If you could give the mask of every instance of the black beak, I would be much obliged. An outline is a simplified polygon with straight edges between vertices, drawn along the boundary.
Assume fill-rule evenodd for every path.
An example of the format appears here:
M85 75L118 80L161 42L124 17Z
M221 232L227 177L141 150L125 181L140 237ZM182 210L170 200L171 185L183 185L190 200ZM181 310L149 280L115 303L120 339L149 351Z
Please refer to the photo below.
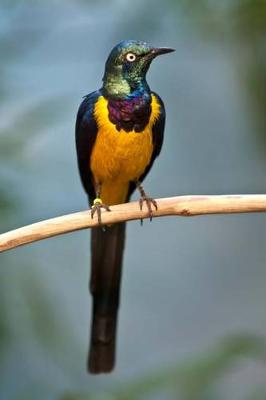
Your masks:
M160 48L154 48L152 49L150 54L152 58L154 58L158 56L159 55L167 54L168 53L173 52L176 50L172 48L162 47Z

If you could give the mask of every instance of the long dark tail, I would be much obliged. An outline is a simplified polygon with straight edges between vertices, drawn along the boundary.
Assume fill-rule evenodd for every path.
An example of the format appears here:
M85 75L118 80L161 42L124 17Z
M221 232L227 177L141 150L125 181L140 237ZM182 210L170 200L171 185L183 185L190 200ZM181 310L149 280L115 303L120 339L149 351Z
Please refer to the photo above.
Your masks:
M88 371L93 374L110 372L113 368L115 363L116 331L118 310L119 306L120 282L121 278L123 253L125 238L125 223L121 223L106 228L104 232L102 228L96 228L92 229L91 244L91 252L92 256L91 265L91 271L90 290L93 297L90 348L88 358Z

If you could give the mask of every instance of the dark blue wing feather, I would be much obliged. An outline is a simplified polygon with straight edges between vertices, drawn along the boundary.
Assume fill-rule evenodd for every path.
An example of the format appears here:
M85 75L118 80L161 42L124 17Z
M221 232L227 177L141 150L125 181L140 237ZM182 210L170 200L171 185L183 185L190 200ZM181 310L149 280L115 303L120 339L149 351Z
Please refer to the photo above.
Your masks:
M102 92L96 91L86 96L82 102L79 108L76 121L76 146L79 170L81 180L84 188L89 197L91 203L96 196L93 181L92 173L90 167L90 158L91 154L96 138L98 130L97 123L94 117L94 106Z

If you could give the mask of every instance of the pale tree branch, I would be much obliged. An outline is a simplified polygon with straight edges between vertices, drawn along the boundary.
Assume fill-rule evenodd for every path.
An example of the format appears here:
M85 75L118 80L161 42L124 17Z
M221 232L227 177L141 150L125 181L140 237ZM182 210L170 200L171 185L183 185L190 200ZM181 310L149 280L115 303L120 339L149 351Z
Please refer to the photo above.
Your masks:
M266 212L266 195L208 195L182 196L159 199L157 200L158 210L153 213L153 217L170 216L190 216L214 214L246 213L253 212ZM22 227L0 235L0 252L5 251L23 245L58 235L74 231L98 226L97 217L91 218L90 210L87 210L46 220ZM148 218L149 216L144 203L144 210L140 211L138 202L132 202L123 204L110 207L112 212L102 211L102 223L105 225L144 218Z

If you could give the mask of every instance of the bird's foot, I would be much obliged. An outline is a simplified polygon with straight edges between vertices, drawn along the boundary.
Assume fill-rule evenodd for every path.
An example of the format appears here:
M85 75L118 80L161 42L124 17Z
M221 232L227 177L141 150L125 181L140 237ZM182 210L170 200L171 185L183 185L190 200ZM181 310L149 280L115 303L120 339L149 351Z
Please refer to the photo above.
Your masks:
M152 220L153 214L152 205L156 211L158 208L156 200L148 196L147 195L144 190L142 186L143 185L138 184L137 186L138 190L139 188L140 194L139 204L141 212L143 209L143 205L145 202L148 209L148 212L150 220L151 222ZM141 221L141 225L143 225L143 220L141 217L140 223Z
M97 213L98 221L98 222L101 227L102 223L101 215L102 209L103 209L107 211L111 211L109 207L101 202L103 201L99 198L95 198L94 202L93 200L93 205L91 209L91 218L93 219L95 213Z

